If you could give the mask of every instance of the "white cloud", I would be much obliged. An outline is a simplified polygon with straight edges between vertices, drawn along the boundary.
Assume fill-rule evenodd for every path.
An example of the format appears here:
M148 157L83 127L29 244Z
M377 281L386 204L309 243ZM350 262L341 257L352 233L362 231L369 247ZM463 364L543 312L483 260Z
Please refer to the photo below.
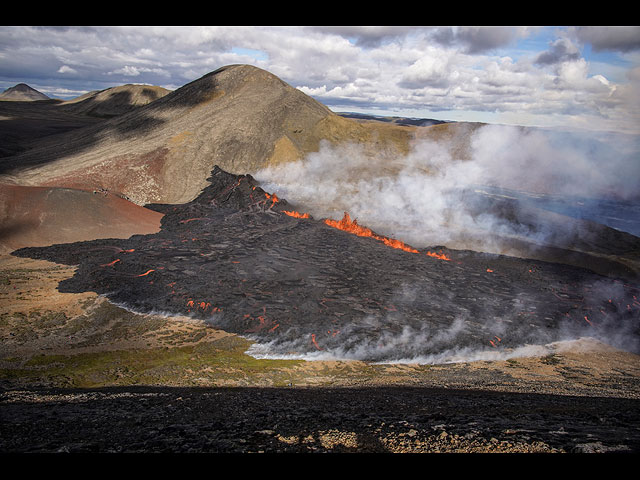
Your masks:
M58 70L57 72L60 73L69 73L74 74L78 72L74 69L66 65L62 65Z
M131 66L127 65L122 68L113 71L112 74L119 74L127 76L139 76L140 74L140 70L134 66Z
M168 72L162 69L158 68L154 68L140 67L130 65L126 65L123 67L108 73L111 75L121 75L131 77L135 77L139 76L144 73L153 73L162 76L169 76Z
M443 27L433 28L371 27L0 27L0 83L8 87L16 83L33 81L53 89L92 90L106 88L133 78L140 82L174 89L227 64L248 62L263 68L336 110L369 111L378 109L416 116L427 116L440 111L440 117L463 118L463 111L476 116L479 111L493 115L497 112L517 122L519 118L541 124L550 120L562 124L581 119L580 124L597 125L603 128L640 130L637 120L637 80L631 72L640 65L640 52L632 50L638 30L511 28ZM587 61L582 55L581 45L588 41L596 48L621 48L627 53L614 64ZM528 41L517 50L500 50L523 38ZM533 34L555 33L536 42ZM262 52L258 55L246 55L248 51Z
M433 48L428 48L426 54L420 58L405 70L401 79L399 85L406 88L421 88L427 86L444 87L456 79L451 77L451 68L450 63L452 59L447 51L440 50Z

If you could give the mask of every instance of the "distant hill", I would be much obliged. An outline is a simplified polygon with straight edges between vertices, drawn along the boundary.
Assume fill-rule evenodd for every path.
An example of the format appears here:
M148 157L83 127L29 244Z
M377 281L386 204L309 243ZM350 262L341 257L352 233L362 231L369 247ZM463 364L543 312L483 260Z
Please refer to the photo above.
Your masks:
M374 115L350 112L338 112L339 115L346 118L351 118L357 120L386 122L399 125L412 126L427 126L443 124L450 122L426 118L414 118L390 116L378 116Z
M4 92L0 93L0 100L5 101L28 101L51 100L48 96L34 89L28 85L23 83L21 83L5 90Z
M156 86L127 84L98 91L93 91L71 100L65 101L59 104L60 108L71 113L78 114L83 114L96 117L107 118L118 116L163 97L172 91Z

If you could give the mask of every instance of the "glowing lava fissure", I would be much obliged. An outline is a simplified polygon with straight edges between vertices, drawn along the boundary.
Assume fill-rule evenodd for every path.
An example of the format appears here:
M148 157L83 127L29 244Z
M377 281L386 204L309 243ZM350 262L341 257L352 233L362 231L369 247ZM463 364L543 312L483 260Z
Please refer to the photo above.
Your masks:
M399 240L387 237L377 234L370 229L359 225L355 219L352 222L350 215L345 211L343 218L339 221L329 219L325 219L324 222L329 226L363 237L370 237L380 241L390 247L413 253L420 253L418 250L410 246ZM451 260L446 254L427 251L425 255L447 261Z
M291 211L283 210L283 214L284 213L289 216L296 218L307 219L311 218L309 214L307 213L300 213L295 211Z
M339 221L329 219L325 219L324 222L329 226L363 237L370 237L383 242L385 245L413 253L419 253L417 250L398 240L393 239L379 235L375 233L367 227L360 226L357 222L357 220L352 220L348 213L344 212L343 218Z
M531 260L443 248L439 253L433 252L417 255L401 254L380 239L380 236L345 215L342 225L378 241L365 242L332 227L324 220L300 219L284 213L293 211L285 199L268 198L250 176L238 176L214 168L209 184L196 199L181 205L157 205L153 208L163 212L162 227L158 234L134 235L130 239L102 239L47 247L30 247L12 253L15 255L77 266L74 276L59 283L59 292L79 293L93 290L114 302L141 314L160 311L205 320L210 326L250 338L269 348L270 355L299 353L383 361L433 355L467 348L497 352L527 344L564 338L565 333L595 336L613 330L621 338L637 340L640 337L640 286L597 275L584 269L537 261L533 274ZM430 253L452 261L433 262ZM487 274L488 265L499 274Z

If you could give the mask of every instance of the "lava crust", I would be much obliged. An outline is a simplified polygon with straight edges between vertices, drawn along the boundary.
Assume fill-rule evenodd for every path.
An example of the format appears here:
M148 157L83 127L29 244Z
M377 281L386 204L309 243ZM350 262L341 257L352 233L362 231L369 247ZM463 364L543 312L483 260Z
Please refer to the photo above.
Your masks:
M322 220L296 217L287 201L264 191L250 175L234 175L215 167L209 179L209 184L194 201L179 205L151 205L147 207L164 213L161 230L154 234L19 249L12 254L78 266L75 276L60 283L60 292L94 291L134 311L189 315L205 320L214 327L256 340L255 354L312 356L382 361L446 358L465 352L509 352L518 347L586 336L597 337L639 351L640 285L598 275L586 269L518 258L438 247L424 250L394 248L394 243L372 232L366 237L335 227L348 224L348 216L333 226Z

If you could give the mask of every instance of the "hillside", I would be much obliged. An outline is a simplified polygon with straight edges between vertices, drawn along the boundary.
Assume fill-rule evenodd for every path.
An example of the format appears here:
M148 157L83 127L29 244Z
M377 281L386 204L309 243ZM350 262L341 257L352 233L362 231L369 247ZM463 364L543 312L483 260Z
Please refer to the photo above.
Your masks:
M139 206L108 192L95 192L61 188L19 186L0 184L0 253L6 253L24 246L38 246L102 238L127 238L135 234L156 233L160 227L161 214Z
M71 100L65 101L59 104L59 109L74 114L82 114L95 117L104 118L108 118L118 116L138 108L167 95L171 91L164 88L155 86L127 84L98 91L93 91Z
M352 141L366 144L373 151L407 152L412 128L387 125L380 122L360 123L334 114L328 108L267 72L253 66L235 65L221 68L146 105L124 114L72 132L45 138L29 150L5 159L6 169L14 169L5 181L26 185L60 186L91 189L102 188L121 193L139 204L184 202L193 199L207 184L206 179L216 164L229 171L239 173L251 173L267 165L300 159L308 152L317 150L321 139L336 142Z
M159 87L139 85L124 85L91 92L71 100L23 101L8 101L0 102L0 142L0 174L9 170L12 162L6 159L15 155L24 153L38 146L38 141L46 137L72 132L80 128L99 123L105 119L124 114L149 103L167 94L169 90Z
M30 101L49 100L48 96L34 89L28 85L23 83L21 83L5 90L4 92L0 93L0 101Z

